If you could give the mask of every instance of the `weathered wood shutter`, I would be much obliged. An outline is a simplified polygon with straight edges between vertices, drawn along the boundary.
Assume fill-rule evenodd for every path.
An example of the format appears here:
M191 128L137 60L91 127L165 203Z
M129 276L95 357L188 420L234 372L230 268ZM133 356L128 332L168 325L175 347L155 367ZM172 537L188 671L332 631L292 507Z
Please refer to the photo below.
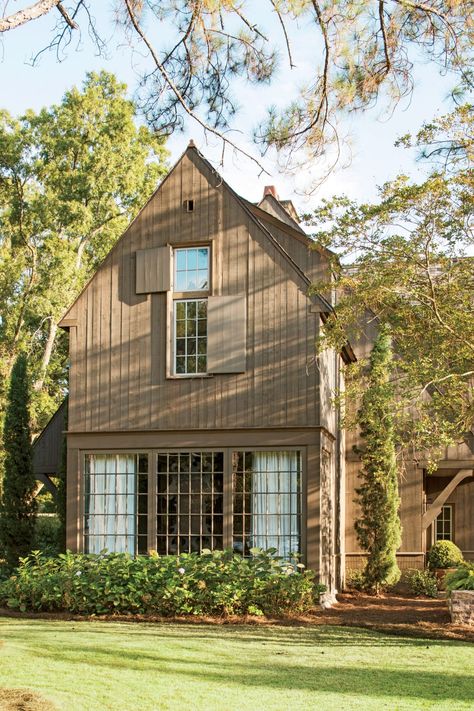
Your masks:
M159 247L143 250L136 251L136 293L139 294L155 292L165 292L170 290L171 284L171 266L172 248L168 245L163 247Z
M234 296L209 296L208 301L208 335L207 372L212 373L236 373L245 372L246 368L246 300L244 295L236 295Z

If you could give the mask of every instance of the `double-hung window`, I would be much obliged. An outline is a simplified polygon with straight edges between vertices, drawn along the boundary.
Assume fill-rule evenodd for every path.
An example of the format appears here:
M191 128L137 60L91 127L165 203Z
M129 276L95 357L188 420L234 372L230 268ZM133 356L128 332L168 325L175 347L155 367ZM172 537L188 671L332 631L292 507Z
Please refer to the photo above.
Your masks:
M207 373L207 297L209 293L210 264L210 250L208 246L200 247L178 248L174 249L173 311L173 374L179 376L199 375Z

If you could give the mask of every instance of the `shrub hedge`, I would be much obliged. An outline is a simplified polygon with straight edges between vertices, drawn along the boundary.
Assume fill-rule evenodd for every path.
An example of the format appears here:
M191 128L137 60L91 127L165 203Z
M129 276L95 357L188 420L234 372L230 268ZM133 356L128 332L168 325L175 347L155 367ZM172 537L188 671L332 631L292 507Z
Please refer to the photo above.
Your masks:
M276 615L302 613L311 609L324 587L314 584L314 573L305 569L301 564L295 565L273 558L270 551L264 552L254 548L252 558L244 558L229 550L185 554L163 557L156 555L134 558L126 554L81 555L68 552L51 559L37 551L21 561L16 573L0 585L0 606L14 608L23 611L65 611L77 614L150 614L162 616L191 615Z

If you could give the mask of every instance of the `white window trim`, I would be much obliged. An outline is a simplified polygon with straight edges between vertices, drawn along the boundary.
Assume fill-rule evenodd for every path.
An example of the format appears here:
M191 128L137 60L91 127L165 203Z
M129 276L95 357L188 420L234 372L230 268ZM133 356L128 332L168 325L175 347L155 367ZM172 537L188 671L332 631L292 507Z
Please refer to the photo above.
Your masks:
M173 262L172 266L173 282L173 292L181 294L192 293L201 293L205 294L210 292L211 266L210 259L211 261L211 251L209 245L189 245L187 246L179 246L173 247ZM201 250L207 250L208 259L207 257L207 287L203 289L190 289L180 290L176 289L176 283L177 263L176 254L181 251L196 250Z
M203 297L192 297L188 299L182 298L173 299L172 304L171 322L172 326L171 361L171 370L172 378L182 379L183 378L196 378L211 377L207 371L207 347L208 343L207 324L207 313L206 317L206 371L202 372L194 372L176 373L176 359L177 355L176 350L176 344L177 340L176 331L176 303L190 302L207 301L207 296ZM198 353L196 351L196 357L198 357Z
M213 267L211 261L214 257L214 250L210 242L203 244L198 242L171 245L171 252L172 262L171 269L172 281L171 288L167 293L167 318L166 379L173 380L177 379L198 378L210 378L214 377L212 373L205 372L199 373L176 373L176 338L175 315L175 301L190 301L207 300L208 296L212 294L211 281L212 281ZM175 290L175 253L180 250L186 250L189 249L206 249L208 253L208 286L206 290L185 291L183 292ZM207 358L207 345L206 347L206 360Z
M433 543L442 540L448 540L453 541L454 533L453 527L454 519L453 521L454 508L454 504L444 504L439 515L435 519L433 527ZM437 523L438 519L443 513L444 509L450 509L449 530L449 539L443 538L437 538Z

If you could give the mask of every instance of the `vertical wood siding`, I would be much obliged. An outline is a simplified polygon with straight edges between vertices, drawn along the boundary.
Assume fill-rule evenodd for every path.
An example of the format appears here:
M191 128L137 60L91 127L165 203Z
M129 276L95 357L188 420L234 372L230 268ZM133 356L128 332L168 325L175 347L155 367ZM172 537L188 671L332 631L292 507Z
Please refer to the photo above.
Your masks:
M165 292L169 290L171 285L171 248L167 246L136 251L136 293L141 294L155 292Z
M318 390L320 374L314 360L314 345L318 334L319 314L310 313L306 288L285 258L209 168L194 151L189 151L143 210L108 257L74 307L77 324L76 338L71 340L71 378L75 394L70 413L69 431L120 431L150 429L319 426ZM246 372L214 375L204 378L166 378L167 294L136 294L136 251L201 242L212 243L212 295L232 296L245 293L247 301ZM305 271L315 273L320 256L295 239L293 244L282 232L285 247ZM194 199L194 212L185 212L182 202L187 199Z
M474 560L474 482L469 478L461 482L447 499L446 504L452 504L454 508L453 525L454 523L454 542L463 552L466 558ZM454 469L445 471L451 476L441 476L435 475L426 477L426 485L427 499L429 503L433 502L439 493L446 487L458 470ZM429 539L428 547L432 541Z
M244 373L246 369L246 297L241 295L233 295L231 296L210 296L208 300L208 335L207 344L208 356L208 373Z

